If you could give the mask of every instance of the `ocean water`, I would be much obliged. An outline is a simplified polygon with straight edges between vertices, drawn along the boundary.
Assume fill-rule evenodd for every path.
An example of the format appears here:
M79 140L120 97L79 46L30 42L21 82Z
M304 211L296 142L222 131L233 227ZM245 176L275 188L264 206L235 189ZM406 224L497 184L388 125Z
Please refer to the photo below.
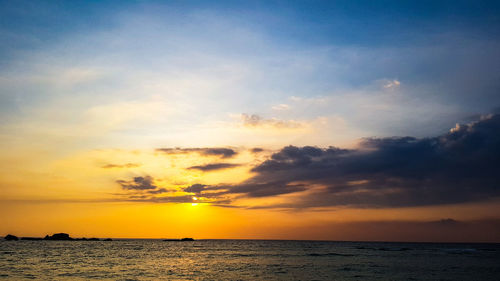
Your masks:
M118 240L109 242L98 241L0 241L0 280L21 280L26 279L49 280L86 280L90 279L113 280L496 280L500 280L500 244L454 244L343 242L297 241L227 240L203 240L191 242L180 242L156 240Z

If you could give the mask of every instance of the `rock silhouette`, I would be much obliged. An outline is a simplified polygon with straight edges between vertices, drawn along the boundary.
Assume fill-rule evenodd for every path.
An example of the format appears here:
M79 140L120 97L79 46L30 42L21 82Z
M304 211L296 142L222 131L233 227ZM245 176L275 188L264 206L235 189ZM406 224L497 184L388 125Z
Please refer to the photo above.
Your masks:
M16 241L20 239L16 236L9 234L3 238L8 241Z
M176 241L180 242L191 241L196 241L192 238L184 238L180 239L165 239L162 241Z
M63 233L56 233L51 236L47 235L45 236L44 240L72 240L74 239L70 237L69 234Z

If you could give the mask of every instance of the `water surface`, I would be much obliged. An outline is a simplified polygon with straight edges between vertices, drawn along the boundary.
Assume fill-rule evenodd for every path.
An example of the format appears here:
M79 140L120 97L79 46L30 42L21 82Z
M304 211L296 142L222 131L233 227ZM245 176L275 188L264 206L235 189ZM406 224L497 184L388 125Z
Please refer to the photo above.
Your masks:
M98 241L0 241L0 279L7 280L33 279L42 280L83 280L90 279L115 280L313 280L500 280L500 244L458 244L402 243L340 242L297 241L229 240L203 240L191 242L169 242L158 240L121 240L112 242Z

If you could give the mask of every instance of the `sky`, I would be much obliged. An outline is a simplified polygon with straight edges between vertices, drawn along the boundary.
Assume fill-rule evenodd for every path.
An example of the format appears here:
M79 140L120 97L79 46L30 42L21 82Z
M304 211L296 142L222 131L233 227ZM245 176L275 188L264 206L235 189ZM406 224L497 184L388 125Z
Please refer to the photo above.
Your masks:
M21 1L0 1L0 213L0 235L41 236L61 231L75 237L265 239L472 242L500 242L500 5L492 1Z

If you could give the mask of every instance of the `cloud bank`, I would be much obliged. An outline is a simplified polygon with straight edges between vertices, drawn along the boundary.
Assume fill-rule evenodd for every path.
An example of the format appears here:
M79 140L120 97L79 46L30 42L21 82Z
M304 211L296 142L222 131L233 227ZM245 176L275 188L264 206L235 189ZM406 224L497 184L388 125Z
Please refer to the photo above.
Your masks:
M343 149L332 147L324 149L310 146L300 147L288 146L275 153L267 160L252 168L255 176L240 184L229 186L197 186L196 192L202 194L207 190L228 190L220 194L237 194L249 197L261 197L295 193L300 194L290 202L269 207L299 208L339 206L376 207L396 207L419 206L471 202L500 196L500 114L487 115L475 122L463 125L458 125L447 133L436 137L422 138L407 137L365 138L358 149Z

